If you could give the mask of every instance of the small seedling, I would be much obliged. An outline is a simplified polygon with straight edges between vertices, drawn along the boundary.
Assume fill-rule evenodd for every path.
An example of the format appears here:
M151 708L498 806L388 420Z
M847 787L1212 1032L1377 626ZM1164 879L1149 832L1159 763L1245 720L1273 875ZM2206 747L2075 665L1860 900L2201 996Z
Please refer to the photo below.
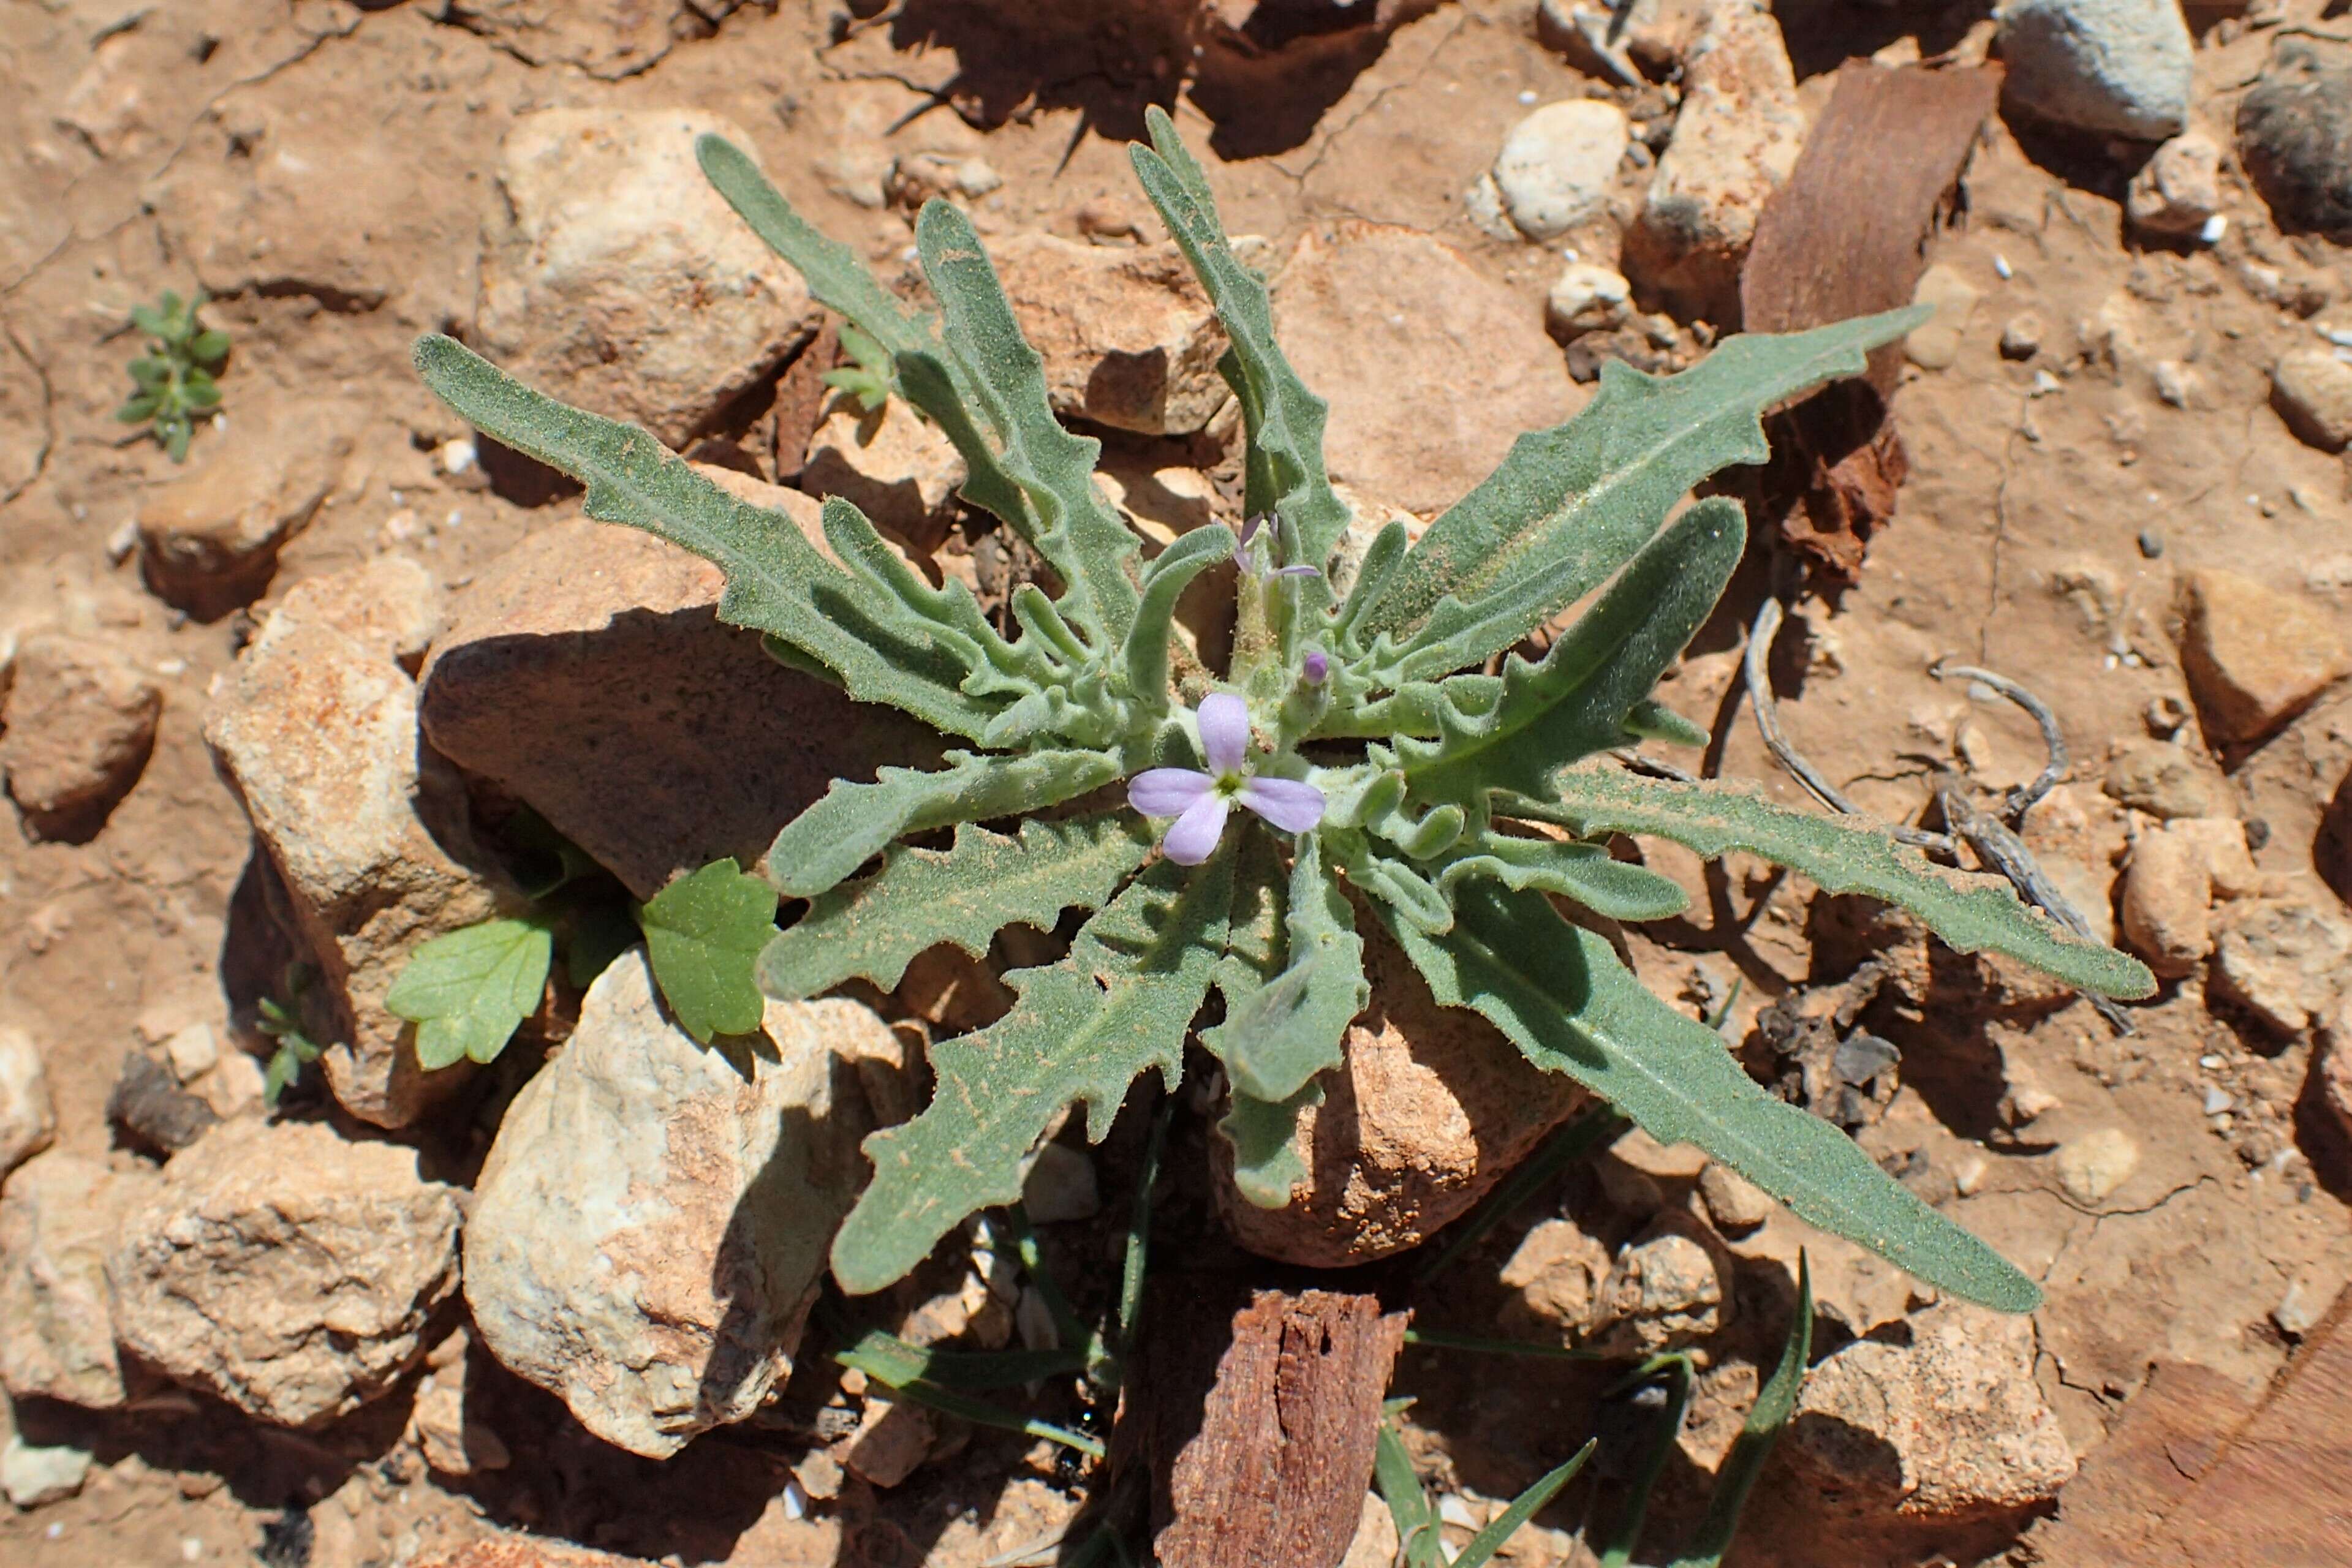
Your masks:
M827 370L819 378L822 383L851 395L864 413L870 414L882 410L893 390L890 355L876 340L854 325L844 325L838 337L842 348L854 363Z
M1612 756L1643 738L1696 746L1705 734L1654 700L1652 688L1715 609L1746 546L1745 513L1721 495L1676 510L1694 486L1727 466L1765 460L1764 412L1864 364L1924 318L1915 308L1785 336L1732 336L1685 373L1655 378L1611 362L1591 403L1560 427L1521 435L1500 467L1413 539L1401 522L1371 535L1328 481L1321 447L1327 411L1276 344L1267 284L1233 252L1203 172L1156 109L1132 165L1217 312L1232 345L1220 366L1243 416L1244 527L1202 526L1151 559L1093 480L1100 444L1057 422L1045 376L966 214L940 200L924 205L915 236L939 319L909 311L842 246L813 230L738 148L709 135L696 144L705 175L825 303L887 353L892 387L955 444L969 473L961 493L1035 551L1057 589L1019 588L1007 636L957 580L935 588L838 497L822 509L829 558L790 520L707 481L645 431L551 401L446 336L420 340L415 360L427 385L480 430L585 482L589 515L649 531L715 562L728 580L720 616L761 632L777 656L962 741L936 770L884 768L874 783L841 782L782 830L763 862L765 883L806 911L766 945L756 972L768 996L799 999L857 977L891 988L918 953L944 941L979 956L998 929L1087 912L1066 959L1006 976L1017 1002L999 1022L932 1047L935 1096L921 1115L866 1140L876 1174L833 1245L834 1274L854 1294L900 1280L970 1213L1019 1197L1024 1158L1074 1103L1099 1140L1139 1077L1177 1084L1195 1022L1219 996L1223 1020L1198 1033L1234 1088L1223 1130L1247 1200L1281 1207L1306 1172L1294 1127L1369 997L1362 925L1377 922L1443 1004L1480 1013L1537 1067L1571 1076L1664 1142L1696 1145L1794 1209L1954 1295L2017 1312L2042 1300L2032 1280L1884 1172L1853 1140L1756 1084L1709 1027L1647 990L1606 939L1562 914L1556 898L1619 922L1665 919L1688 903L1679 884L1610 852L1615 835L1654 835L1711 857L1744 852L1908 909L1958 950L2001 952L2095 994L2146 996L2155 983L2142 965L2032 914L2002 881L1936 867L1887 834L1726 787L1637 778ZM1173 629L1177 600L1202 572L1236 565L1234 652L1222 671L1203 671ZM1527 641L1586 600L1585 612L1530 659ZM1055 812L1116 785L1124 806ZM904 841L953 828L942 850Z
M185 303L176 292L165 290L157 306L133 306L131 321L148 341L148 352L129 363L128 370L137 390L115 414L120 422L134 424L152 422L152 433L175 463L184 461L195 421L219 406L222 397L215 381L231 346L227 333L201 326L197 315L207 298L201 288Z
M257 1002L258 1031L278 1043L264 1070L264 1104L274 1113L288 1088L298 1082L304 1068L320 1058L323 1048L308 1039L299 1025L300 998L310 979L310 970L296 963L288 967L283 982L286 1001L265 996Z

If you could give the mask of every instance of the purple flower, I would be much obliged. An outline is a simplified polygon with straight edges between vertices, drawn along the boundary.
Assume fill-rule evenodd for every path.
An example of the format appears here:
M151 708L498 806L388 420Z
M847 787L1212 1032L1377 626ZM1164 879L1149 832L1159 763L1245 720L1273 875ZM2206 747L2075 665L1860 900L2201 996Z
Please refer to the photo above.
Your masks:
M1321 576L1319 570L1313 566L1301 564L1260 570L1253 567L1250 558L1250 548L1253 538L1271 520L1270 514L1260 514L1244 520L1233 553L1233 559L1238 570L1254 573L1262 580L1270 577ZM1274 537L1269 535L1269 552L1274 546Z
M1326 804L1320 789L1302 780L1258 777L1248 771L1250 731L1246 704L1237 695L1220 693L1204 697L1198 707L1198 727L1209 771L1173 768L1151 768L1129 780L1129 804L1146 817L1176 818L1161 840L1169 858L1181 865L1197 865L1206 861L1217 847L1234 800L1284 832L1303 833L1318 825Z
M1302 662L1302 675L1306 682L1311 685L1321 685L1328 676L1328 657L1322 650L1310 648L1306 653Z

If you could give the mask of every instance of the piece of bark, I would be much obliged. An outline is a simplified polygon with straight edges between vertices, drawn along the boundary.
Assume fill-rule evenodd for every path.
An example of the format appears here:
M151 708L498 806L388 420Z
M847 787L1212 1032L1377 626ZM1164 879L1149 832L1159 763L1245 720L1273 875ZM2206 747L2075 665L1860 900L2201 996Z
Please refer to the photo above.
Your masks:
M1372 1470L1382 1401L1410 1314L1386 1312L1373 1295L1316 1290L1256 1290L1229 1276L1171 1275L1156 1281L1146 1308L1142 1342L1129 1375L1131 1401L1117 1458L1146 1466L1150 1484L1155 1560L1163 1568L1337 1568L1353 1538Z
M2000 93L2000 67L1942 69L1853 62L1840 69L1832 95L1787 183L1766 203L1741 278L1742 325L1752 331L1790 332L1896 308L1909 302L1925 265L1925 247ZM1900 343L1874 351L1865 378L1836 383L1766 422L1774 455L1754 484L1759 517L1836 583L1856 581L1871 534L1891 517L1908 462L1886 410L1900 371Z
M773 406L773 465L777 483L793 484L803 466L808 444L824 419L824 407L833 390L821 378L841 361L838 325L829 317L805 348L793 360L778 381Z
M2346 1293L2258 1400L2231 1380L2193 1365L2162 1364L2060 1499L2059 1517L2037 1528L2028 1541L2043 1568L2104 1568L2125 1563L2195 1563L2200 1568L2339 1568L2352 1561L2352 1500L2342 1481L2352 1470L2352 1437L2342 1414L2352 1395L2352 1293Z

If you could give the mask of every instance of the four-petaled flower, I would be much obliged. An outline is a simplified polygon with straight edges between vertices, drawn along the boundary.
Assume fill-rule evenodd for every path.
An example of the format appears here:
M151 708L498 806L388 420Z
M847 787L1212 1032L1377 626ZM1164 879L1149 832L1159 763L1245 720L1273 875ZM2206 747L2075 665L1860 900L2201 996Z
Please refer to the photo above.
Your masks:
M1181 865L1197 865L1206 861L1217 847L1234 800L1286 832L1303 833L1316 827L1323 813L1326 800L1318 787L1301 780L1256 776L1248 769L1250 729L1246 703L1235 695L1219 693L1203 698L1197 710L1199 732L1208 771L1174 768L1148 768L1129 780L1129 804L1146 817L1176 818L1161 841L1169 859Z

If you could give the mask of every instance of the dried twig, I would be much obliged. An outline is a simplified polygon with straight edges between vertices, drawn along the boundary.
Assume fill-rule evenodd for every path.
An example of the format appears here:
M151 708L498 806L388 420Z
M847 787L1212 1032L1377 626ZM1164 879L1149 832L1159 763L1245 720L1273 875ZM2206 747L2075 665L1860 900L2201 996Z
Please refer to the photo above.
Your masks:
M2003 815L2012 825L2021 821L2024 813L2059 782L2070 765L2071 757L2057 719L2050 708L2023 685L1998 674L1979 667L1951 664L1940 658L1928 668L1931 676L1940 679L1955 676L1984 685L2019 706L2036 721L2045 744L2047 759L2042 772L2028 785L2011 791L2004 803Z
M1859 807L1834 787L1793 747L1781 730L1764 662L1783 619L1784 611L1778 599L1767 598L1758 611L1744 653L1743 667L1752 712L1764 742L1773 757L1819 803L1842 815L1864 815ZM1901 841L1917 848L1948 855L1956 852L1953 839L1902 824L1892 824L1891 831Z

